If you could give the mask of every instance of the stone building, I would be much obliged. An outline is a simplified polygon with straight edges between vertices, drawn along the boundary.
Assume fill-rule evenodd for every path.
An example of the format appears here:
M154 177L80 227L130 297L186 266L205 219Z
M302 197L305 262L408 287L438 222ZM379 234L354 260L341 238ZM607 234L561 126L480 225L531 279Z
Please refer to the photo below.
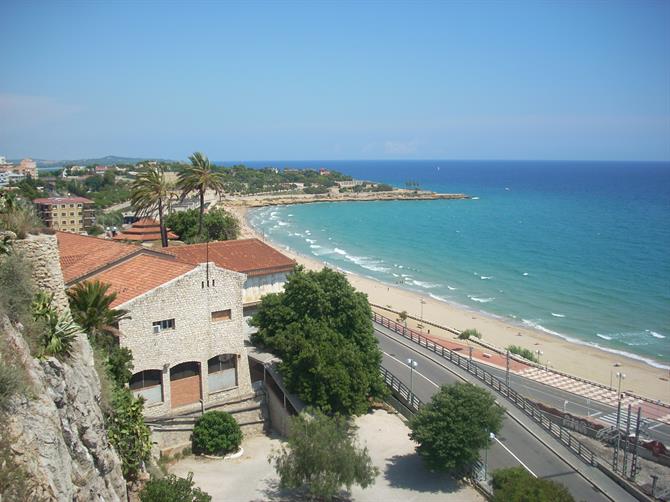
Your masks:
M219 268L212 263L195 265L144 255L139 255L95 275L91 278L109 284L118 297L111 306L128 311L128 316L119 323L120 345L129 348L133 354L134 373L130 383L131 390L146 398L145 412L147 416L162 416L185 413L221 402L245 399L252 395L247 356L243 340L244 322L242 314L242 286L246 278L243 274Z
M33 200L39 216L47 227L62 231L79 233L86 230L95 224L95 215L94 202L83 197L52 197L50 198L40 198Z
M166 417L186 414L232 401L241 401L253 395L244 340L248 333L244 305L255 307L264 293L280 291L294 262L269 246L254 239L169 248L165 250L151 250L140 246L91 237L57 232L61 265L67 287L91 279L110 284L110 290L118 294L113 306L128 311L128 317L119 323L120 345L130 348L134 359L134 373L130 385L132 390L148 399L144 413L149 417Z

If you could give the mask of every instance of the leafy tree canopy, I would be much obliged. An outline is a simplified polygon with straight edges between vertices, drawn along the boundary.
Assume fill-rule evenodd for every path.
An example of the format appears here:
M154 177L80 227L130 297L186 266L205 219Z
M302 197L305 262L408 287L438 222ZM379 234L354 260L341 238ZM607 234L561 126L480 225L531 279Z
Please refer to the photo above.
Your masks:
M253 342L265 345L283 359L279 369L289 390L295 393L307 403L315 406L328 413L360 414L369 409L368 396L381 397L387 392L378 372L382 356L372 329L371 312L366 295L356 291L349 283L344 275L327 268L320 271L306 271L299 266L288 278L283 293L267 295L263 298L260 308L252 322L259 330Z
M203 222L203 230L202 234L198 234L198 222L199 214L198 210L194 209L170 214L166 219L166 225L179 236L182 241L189 243L220 240L233 240L237 238L239 234L239 222L235 216L220 208L211 211L204 215Z
M373 483L379 472L373 465L366 448L360 448L355 441L355 431L344 417L337 415L329 417L317 410L312 410L292 418L287 444L270 456L269 461L275 465L276 471L280 478L280 485L284 488L305 488L312 497L330 500L345 486L349 490L354 483L365 488Z
M194 486L192 471L186 478L181 478L171 474L159 479L153 478L148 482L139 494L140 502L207 502L211 501L211 496L204 492L199 488Z
M528 501L539 502L574 502L574 498L570 494L564 486L553 481L544 479L536 478L521 467L497 470L493 474L494 502L524 502Z
M429 403L422 407L410 422L411 433L410 437L419 444L416 450L431 469L457 473L463 473L478 458L479 450L488 446L491 432L496 433L501 429L504 412L495 402L493 396L485 390L468 383L457 383L455 384L442 386Z

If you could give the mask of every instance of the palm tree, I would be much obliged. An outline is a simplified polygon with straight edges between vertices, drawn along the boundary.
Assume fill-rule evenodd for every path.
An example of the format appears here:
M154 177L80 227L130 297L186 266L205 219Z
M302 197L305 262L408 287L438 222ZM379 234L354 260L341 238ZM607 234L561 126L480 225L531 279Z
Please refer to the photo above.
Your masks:
M116 325L129 312L121 309L115 309L110 306L117 297L116 292L108 293L110 285L96 280L80 283L67 291L73 318L91 338L94 343L101 342L101 335L109 335L114 336L118 333Z
M149 217L158 212L162 247L167 247L168 243L167 232L164 223L163 213L169 207L172 197L171 186L167 181L165 177L164 167L160 165L154 165L142 170L137 176L131 187L131 204L136 210L136 215L140 217L144 216Z
M179 173L177 185L182 191L182 200L192 192L197 192L200 200L200 205L198 225L198 236L202 231L202 226L204 210L204 195L206 190L210 189L214 190L218 193L222 192L224 188L223 174L215 171L207 156L200 152L196 152L188 158L192 165L186 167Z

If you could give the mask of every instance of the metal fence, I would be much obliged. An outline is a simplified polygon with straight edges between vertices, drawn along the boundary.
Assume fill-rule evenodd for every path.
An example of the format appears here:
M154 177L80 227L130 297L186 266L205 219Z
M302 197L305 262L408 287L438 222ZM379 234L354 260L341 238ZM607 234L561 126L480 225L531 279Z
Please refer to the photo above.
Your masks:
M412 393L408 387L404 384L394 375L384 367L380 365L380 372L385 382L391 389L399 400L412 412L417 412L423 404L421 400L416 395Z
M598 466L598 460L595 454L585 445L576 438L566 429L560 425L552 422L534 403L515 391L504 382L479 366L468 357L464 357L455 351L443 346L400 324L373 311L373 321L425 348L465 370L483 382L488 386L506 398L544 429L558 439L583 461L592 466Z

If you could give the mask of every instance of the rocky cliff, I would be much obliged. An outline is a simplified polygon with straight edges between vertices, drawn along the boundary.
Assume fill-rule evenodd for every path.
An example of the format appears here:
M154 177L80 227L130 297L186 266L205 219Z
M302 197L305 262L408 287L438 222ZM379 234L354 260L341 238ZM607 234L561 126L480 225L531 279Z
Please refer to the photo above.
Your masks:
M125 480L122 475L120 459L109 443L99 403L100 384L94 365L92 349L85 334L77 335L72 356L63 361L52 358L41 360L33 359L19 328L12 326L6 318L0 320L0 329L4 333L5 350L11 351L23 362L29 381L29 391L12 399L8 414L8 431L14 439L12 447L17 462L29 475L35 490L35 500L112 501L127 500ZM54 300L60 311L69 309L64 291L64 285L59 263L56 237L49 235L42 235L15 242L14 249L33 264L33 279L37 287L54 293Z

